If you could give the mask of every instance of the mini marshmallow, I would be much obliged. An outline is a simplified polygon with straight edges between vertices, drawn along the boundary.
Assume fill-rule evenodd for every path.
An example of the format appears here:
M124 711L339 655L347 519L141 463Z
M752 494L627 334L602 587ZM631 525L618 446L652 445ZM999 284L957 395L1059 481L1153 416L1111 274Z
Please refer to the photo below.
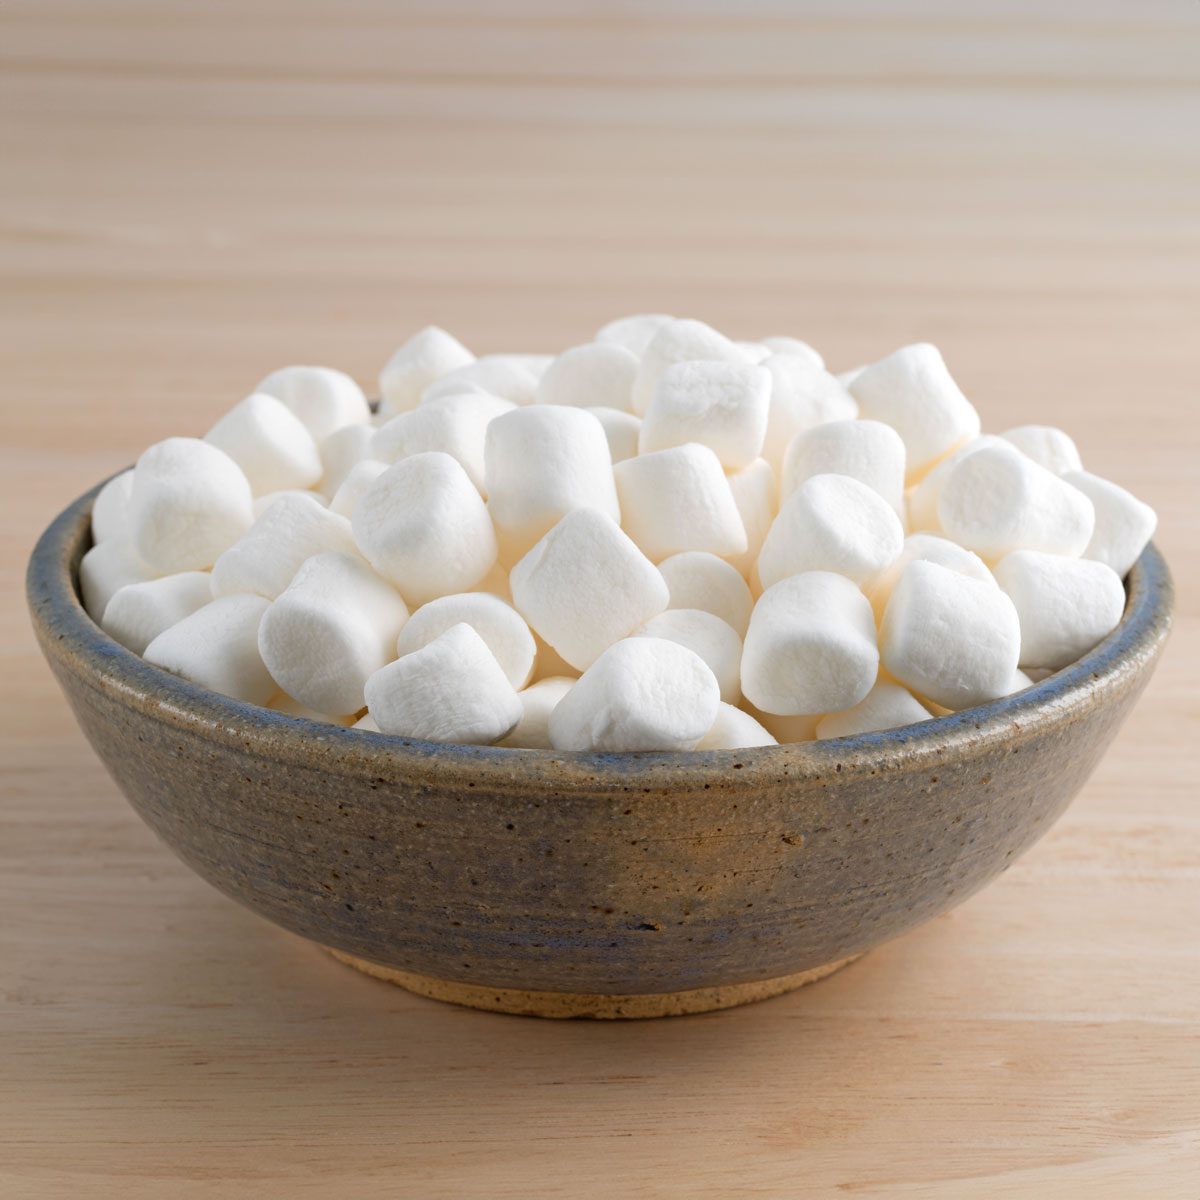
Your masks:
M124 587L158 578L162 573L139 556L128 538L114 537L94 546L83 555L79 568L79 581L81 597L85 609L94 622L101 624L105 611L113 596Z
M790 336L769 336L761 339L761 344L768 348L773 355L784 355L795 356L807 360L814 368L823 370L825 366L823 357L808 343Z
M818 739L837 738L892 729L929 719L933 715L907 689L899 685L881 680L877 682L864 699L850 709L826 715L817 724L815 734Z
M334 724L344 727L357 726L353 714L341 716L332 716L315 710L282 692L281 692L266 706L271 710L285 715L327 724Z
M926 533L916 533L906 538L900 553L878 574L863 584L863 589L874 610L877 620L881 620L892 591L909 563L913 561L930 561L973 578L994 584L992 573L978 556L944 537Z
M290 696L319 713L341 716L356 713L365 707L364 688L368 679L393 659L397 639L408 617L407 607L391 585L377 575L357 555L327 552L314 555L302 564L290 584L271 605L262 620L257 639L261 656L274 681Z
M815 715L850 708L864 698L876 681L879 663L873 615L869 603L856 586L844 576L824 571L812 571L787 578L767 588L756 604L744 644L741 675L742 691L755 707L765 712L785 716Z
M632 413L598 406L589 408L588 412L600 422L608 442L611 460L614 464L637 455L641 424L641 420Z
M591 509L580 509L568 514L513 567L510 577L514 606L531 626L573 669L585 670L611 645L666 609L670 594L663 576L607 514Z
M1011 446L1004 439L993 435L982 434L968 442L939 462L908 492L906 505L909 530L942 533L938 511L942 489L955 467L969 455L989 446Z
M564 514L577 509L594 508L619 521L620 512L607 439L599 422L583 409L539 405L505 414L488 425L485 447L485 474L489 512L495 525L504 561L511 562L528 551Z
M661 329L676 319L667 314L638 314L613 320L601 328L595 335L595 342L618 344L640 357Z
M621 345L611 342L596 342L571 348L554 358L540 379L537 388L537 403L544 404L583 407L604 407L624 412L630 409L633 385L639 366L638 356Z
M504 672L474 628L459 623L425 646L376 671L367 681L365 690L369 711L383 732L399 736L438 742L490 744L510 734L523 716L523 705Z
M641 416L647 412L661 376L666 369L675 363L694 361L718 361L745 364L747 360L734 343L714 329L699 321L689 319L671 320L663 325L646 347L642 355L632 394L632 411Z
M735 705L740 698L740 666L742 650L741 638L727 622L709 612L698 609L668 609L645 624L634 636L657 637L685 646L700 656L716 677L722 701Z
M741 639L746 633L753 606L753 597L743 577L734 566L713 554L701 551L689 551L669 557L659 564L659 569L669 589L669 610L698 609L711 613L729 625Z
M1040 425L1027 425L1011 429L1000 435L1028 457L1055 474L1061 475L1069 471L1082 471L1080 455L1073 439L1061 429Z
M553 748L568 751L630 752L692 750L716 721L720 703L718 682L700 656L680 644L652 636L620 640L608 648L584 673L553 710L548 724Z
M331 511L348 519L352 519L357 505L362 496L370 487L388 468L388 464L372 459L365 459L353 467L339 486L329 505Z
M706 446L690 444L639 456L617 464L614 471L624 528L645 554L654 562L688 550L705 550L724 557L744 554L748 544L746 531L728 481L714 452Z
M475 356L453 336L437 326L428 326L417 333L396 350L381 372L379 378L380 393L390 413L400 413L416 408L425 390L438 379L475 361Z
M385 470L364 492L353 510L352 527L358 548L379 574L392 581L409 604L415 606L442 595L470 590L492 569L497 557L496 538L483 500L458 461L443 452L426 452L404 459Z
M1007 444L984 447L964 458L952 470L942 487L938 506L939 522L949 537L986 559L997 559L1015 550L1030 549L1078 557L1087 547L1094 531L1095 513L1089 497Z
M282 496L258 519L247 533L217 559L212 572L212 594L218 596L250 593L273 599L286 589L305 560L325 550L358 555L350 523L346 518L329 510L314 498L304 495Z
M351 470L359 463L369 458L369 447L376 428L371 424L351 424L336 430L320 443L319 449L322 465L322 476L317 486L327 500L331 500Z
M237 595L218 598L198 609L157 636L147 647L143 656L146 661L200 686L244 702L257 705L266 705L279 689L262 662L258 647L258 629L269 602L259 596Z
M845 387L849 389L855 379L865 371L868 364L863 364L835 374L835 378Z
M867 368L854 378L850 390L859 407L860 415L892 426L904 441L909 480L914 481L940 459L964 442L980 433L980 417L952 378L938 349L926 342L901 348Z
M129 524L134 471L130 468L111 478L98 492L92 506L91 517L91 529L93 544L97 545L112 538L127 536Z
M1158 517L1153 509L1116 484L1092 474L1081 471L1069 471L1062 478L1081 492L1092 502L1095 513L1095 526L1092 536L1083 553L1084 558L1104 563L1123 578L1137 560L1155 532Z
M724 702L719 705L717 717L709 730L694 748L699 751L746 748L777 744L776 738L751 715L732 705Z
M427 387L421 397L421 405L443 396L459 394L465 391L485 392L520 406L535 403L538 378L536 370L518 355L488 355L442 376Z
M821 718L821 714L812 714L785 716L763 712L744 699L741 708L769 733L780 744L796 744L815 740L815 729Z
M130 535L137 553L161 574L210 568L220 554L248 531L254 519L251 487L240 467L219 448L195 438L169 438L145 450L136 465L130 504Z
M831 375L806 355L774 354L761 365L772 375L772 387L763 455L770 463L777 476L781 476L784 455L795 436L805 430L833 421L851 420L858 416L858 406L848 391Z
M382 733L379 727L373 716L367 713L354 723L352 728L376 733Z
M265 394L253 394L248 396L217 421L205 436L205 441L223 451L241 467L255 495L290 489L307 489L322 477L322 464L317 444L303 423L278 398Z
M850 476L825 474L809 477L782 506L765 540L756 565L764 589L789 576L808 571L833 571L861 584L881 572L902 550L905 532L895 511L877 492Z
M820 473L850 476L877 492L899 514L904 515L905 457L904 444L894 429L877 421L864 419L826 423L801 432L794 437L784 456L780 489L781 500L786 500L808 479Z
M536 652L535 641L526 622L512 606L496 596L485 592L471 592L437 598L417 609L401 629L396 646L397 654L402 657L423 647L457 624L468 624L480 635L516 690L524 688L532 676Z
M1020 624L1020 666L1059 669L1075 661L1106 637L1120 622L1125 606L1125 592L1119 576L1106 564L1086 559L1075 559L1033 551L1016 551L1002 558L994 567L995 580L1015 605Z
M730 563L744 576L749 576L754 569L763 543L777 512L775 475L769 463L760 457L741 470L727 474L727 480L744 526L747 538L747 551L740 555L729 556Z
M523 710L523 716L511 733L497 744L504 747L526 749L551 749L549 722L553 710L576 682L575 678L556 676L543 679L529 686L518 694Z
M361 388L351 377L340 371L317 366L289 366L273 372L260 381L253 391L271 395L283 402L306 427L313 438L319 443L339 428L349 424L367 424L371 418L370 408Z
M753 364L761 363L773 353L769 346L762 342L744 341L735 341L735 346L740 350L747 361Z
M204 572L186 572L126 585L115 592L105 608L101 626L112 638L136 654L141 655L149 644L160 634L212 600L209 575Z
M917 560L908 564L890 596L880 628L879 642L883 666L898 681L923 698L954 711L1007 695L1020 657L1020 623L1012 600L994 584L975 579L932 562Z
M639 438L639 453L643 454L695 442L710 447L726 469L742 469L760 456L766 431L772 381L769 371L746 363L700 361L675 363L662 372L644 417Z
M252 510L255 523L273 506L275 502L286 497L301 497L309 499L323 507L329 507L328 499L320 493L315 491L295 489L289 489L267 493L255 497Z

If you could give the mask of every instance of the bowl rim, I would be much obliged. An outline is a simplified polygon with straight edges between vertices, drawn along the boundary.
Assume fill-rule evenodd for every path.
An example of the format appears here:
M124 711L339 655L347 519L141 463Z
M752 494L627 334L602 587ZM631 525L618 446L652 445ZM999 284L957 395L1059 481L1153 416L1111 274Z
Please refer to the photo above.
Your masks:
M40 536L27 565L27 598L42 650L86 684L161 721L272 760L358 773L368 770L389 781L436 772L446 785L558 792L651 791L686 780L689 787L743 787L861 773L880 774L985 753L1015 732L1074 720L1101 694L1123 690L1156 659L1172 625L1173 587L1166 560L1151 542L1126 577L1126 607L1119 625L1079 660L1021 691L984 704L895 729L822 740L741 749L676 752L567 752L429 742L309 720L233 699L194 684L150 664L109 637L84 610L78 591L77 564L90 544L91 505L107 479L85 492L60 512Z

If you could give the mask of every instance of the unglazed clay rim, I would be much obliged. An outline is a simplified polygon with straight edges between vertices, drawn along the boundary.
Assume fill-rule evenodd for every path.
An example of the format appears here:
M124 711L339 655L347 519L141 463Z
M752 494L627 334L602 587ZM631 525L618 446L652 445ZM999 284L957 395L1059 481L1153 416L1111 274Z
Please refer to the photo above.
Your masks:
M941 717L886 731L818 741L733 750L622 753L556 752L427 742L307 720L238 701L193 684L149 664L102 632L83 609L75 583L79 559L90 542L90 511L101 482L62 511L41 536L30 559L27 580L29 604L48 654L70 661L70 669L89 684L162 721L253 752L273 761L311 763L318 751L324 768L360 771L365 767L403 778L406 766L427 767L434 760L448 787L469 779L472 786L558 791L602 794L635 786L662 788L687 775L689 784L751 785L769 777L817 778L832 771L880 773L985 750L997 741L1049 722L1066 722L1153 657L1170 630L1173 590L1168 567L1154 544L1149 545L1126 579L1127 607L1118 628L1077 662L1017 694Z

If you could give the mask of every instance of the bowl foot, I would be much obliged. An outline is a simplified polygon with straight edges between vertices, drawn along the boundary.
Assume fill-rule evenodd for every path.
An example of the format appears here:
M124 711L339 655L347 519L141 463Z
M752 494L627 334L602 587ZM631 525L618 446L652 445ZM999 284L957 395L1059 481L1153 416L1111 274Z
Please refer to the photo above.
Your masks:
M518 1015L560 1019L639 1019L704 1013L771 998L825 978L861 956L856 955L804 971L765 980L664 993L612 995L498 988L447 980L383 966L335 949L324 947L335 959L364 973L399 986L421 996L481 1010Z

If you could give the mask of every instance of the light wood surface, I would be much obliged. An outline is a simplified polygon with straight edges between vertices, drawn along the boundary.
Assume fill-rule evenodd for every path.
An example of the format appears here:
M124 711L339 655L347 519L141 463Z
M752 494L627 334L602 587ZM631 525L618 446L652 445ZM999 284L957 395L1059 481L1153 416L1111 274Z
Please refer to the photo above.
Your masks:
M3 786L0 870L0 1195L6 1197L824 1197L1196 1197L1200 1192L1200 826L1197 743L1200 223L1200 6L1180 3L572 3L9 0L0 7L0 524ZM673 1021L622 1025L542 1023L445 1007L364 977L244 912L193 877L136 820L85 744L32 644L20 579L34 536L64 502L165 434L198 433L270 368L293 360L338 364L368 382L399 339L435 320L480 350L565 347L621 312L659 309L699 316L740 337L787 331L813 341L839 369L917 337L937 341L991 429L1040 420L1071 429L1090 468L1123 481L1155 505L1180 590L1177 632L1152 688L1071 810L1047 838L983 895L818 985L754 1007Z

